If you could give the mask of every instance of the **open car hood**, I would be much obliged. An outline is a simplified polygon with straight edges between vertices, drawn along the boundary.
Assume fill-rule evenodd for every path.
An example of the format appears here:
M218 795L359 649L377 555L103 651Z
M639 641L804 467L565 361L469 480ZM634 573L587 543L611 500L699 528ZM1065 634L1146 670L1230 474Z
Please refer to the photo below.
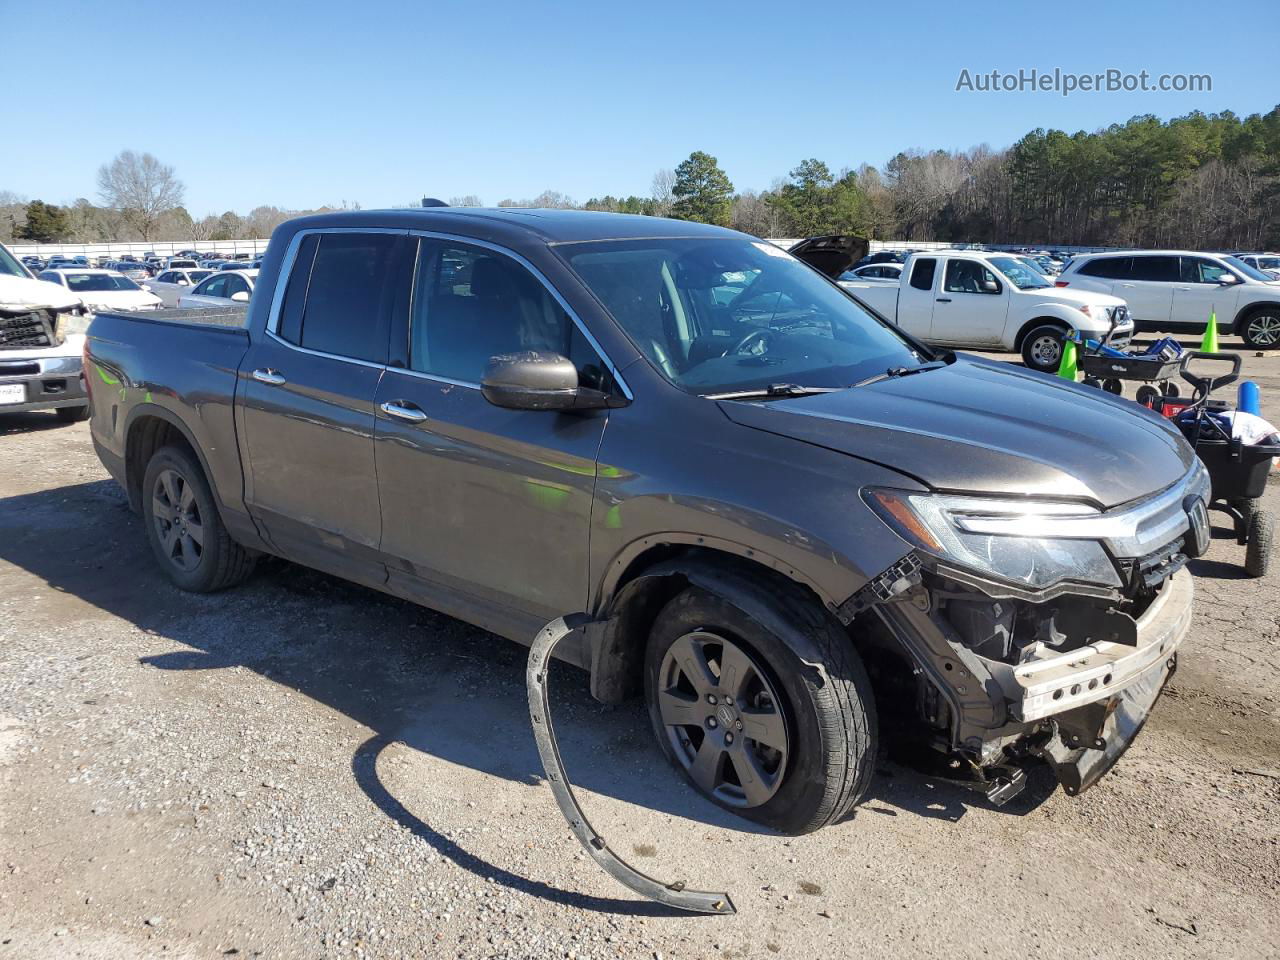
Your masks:
M894 469L941 491L1007 496L1018 495L1087 500L1105 509L1150 496L1182 479L1196 456L1171 423L1131 402L1091 387L1069 383L997 362L961 356L947 367L830 393L763 402L719 401L723 411L734 422L838 451Z
M44 308L61 310L80 305L80 299L59 284L0 273L0 307L11 310L20 310Z
M869 253L869 241L860 237L849 235L830 235L803 240L789 249L789 253L820 271L831 279L836 279Z

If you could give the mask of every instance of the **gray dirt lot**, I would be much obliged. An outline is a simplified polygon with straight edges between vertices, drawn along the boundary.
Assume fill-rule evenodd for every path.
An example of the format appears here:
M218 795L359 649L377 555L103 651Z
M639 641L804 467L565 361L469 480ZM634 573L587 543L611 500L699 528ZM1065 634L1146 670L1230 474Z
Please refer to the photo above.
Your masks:
M525 711L523 649L446 618L281 561L264 564L246 586L218 596L186 596L166 583L147 552L140 525L93 455L85 424L65 428L43 413L0 420L0 957L496 957L1133 956L1276 957L1280 940L1280 622L1276 573L1261 581L1242 578L1242 552L1221 528L1208 557L1194 563L1199 605L1178 671L1143 735L1114 772L1079 800L1040 790L1001 810L902 768L887 768L851 821L795 840L758 831L698 799L660 757L638 704L609 709L590 701L583 676L559 665L552 686L566 761L597 827L624 856L656 875L732 892L741 912L735 918L675 916L620 889L579 851L543 782ZM1245 371L1264 388L1264 415L1280 424L1280 354L1249 355ZM1266 504L1280 510L1280 485L1271 484Z

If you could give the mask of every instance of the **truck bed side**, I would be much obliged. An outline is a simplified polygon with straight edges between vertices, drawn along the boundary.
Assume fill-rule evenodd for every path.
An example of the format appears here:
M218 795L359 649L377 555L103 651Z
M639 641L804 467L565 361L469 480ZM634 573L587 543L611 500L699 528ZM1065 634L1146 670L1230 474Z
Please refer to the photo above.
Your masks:
M202 463L229 528L235 531L247 524L253 530L243 504L243 471L237 442L234 405L239 366L250 344L244 308L200 310L164 310L146 314L100 313L90 324L85 347L85 375L92 401L91 434L100 457L115 479L125 487L135 508L139 506L141 475L146 461L138 453L149 442L155 445L179 430Z

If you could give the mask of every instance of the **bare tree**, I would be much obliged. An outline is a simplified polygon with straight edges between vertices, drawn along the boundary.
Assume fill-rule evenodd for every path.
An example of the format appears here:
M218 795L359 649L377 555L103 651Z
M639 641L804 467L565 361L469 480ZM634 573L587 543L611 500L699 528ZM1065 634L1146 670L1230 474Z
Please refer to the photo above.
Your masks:
M98 181L100 197L107 206L119 211L123 219L137 229L144 240L150 240L153 229L162 214L182 204L184 195L184 185L177 179L172 167L163 164L149 153L137 154L129 149L117 155L114 160L98 169Z
M458 207L482 207L484 202L476 195L470 194L468 195L451 197L448 202L449 206Z
M661 169L652 176L651 194L654 201L654 216L669 217L674 201L673 190L676 178L674 169Z

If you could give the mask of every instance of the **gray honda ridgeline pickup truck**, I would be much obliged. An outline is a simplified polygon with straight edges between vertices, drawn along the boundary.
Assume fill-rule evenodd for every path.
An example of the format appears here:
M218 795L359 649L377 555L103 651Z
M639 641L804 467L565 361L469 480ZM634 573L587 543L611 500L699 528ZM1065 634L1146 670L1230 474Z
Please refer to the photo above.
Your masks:
M1072 795L1096 782L1133 740L1170 674L1191 614L1193 586L1184 562L1205 548L1208 477L1175 428L1129 401L999 362L930 349L874 315L832 281L866 246L839 238L813 240L790 253L745 234L693 223L591 212L433 209L327 214L290 221L275 231L248 309L97 315L85 347L95 448L138 512L158 562L181 589L212 592L245 579L259 554L273 554L409 599L528 645L543 623L575 611L591 617L556 653L589 672L592 693L606 703L643 694L661 750L712 801L784 832L806 832L840 819L865 795L886 732L999 803L1023 787L1027 765L1046 762Z

